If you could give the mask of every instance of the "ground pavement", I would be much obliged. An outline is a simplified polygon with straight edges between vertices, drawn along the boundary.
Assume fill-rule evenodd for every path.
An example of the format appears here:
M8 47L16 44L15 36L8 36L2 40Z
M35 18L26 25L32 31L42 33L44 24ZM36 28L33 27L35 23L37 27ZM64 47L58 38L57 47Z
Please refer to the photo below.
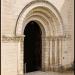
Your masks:
M34 72L27 73L24 75L74 75L74 73L72 72L63 73L51 72L46 72L36 71Z

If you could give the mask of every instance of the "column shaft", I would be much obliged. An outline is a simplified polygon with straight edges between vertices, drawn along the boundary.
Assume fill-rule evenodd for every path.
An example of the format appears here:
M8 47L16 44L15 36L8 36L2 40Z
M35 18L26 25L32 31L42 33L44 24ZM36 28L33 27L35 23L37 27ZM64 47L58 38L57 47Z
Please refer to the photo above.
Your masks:
M57 56L57 38L55 41L55 67L57 68L58 61L57 58L58 54Z
M50 38L50 56L49 54L50 58L50 71L52 67L52 40Z
M46 37L45 40L46 44L45 49L45 70L47 70L48 72L49 68L49 38Z
M60 49L59 56L59 63L61 67L62 61L62 40L60 38L59 43L59 51Z

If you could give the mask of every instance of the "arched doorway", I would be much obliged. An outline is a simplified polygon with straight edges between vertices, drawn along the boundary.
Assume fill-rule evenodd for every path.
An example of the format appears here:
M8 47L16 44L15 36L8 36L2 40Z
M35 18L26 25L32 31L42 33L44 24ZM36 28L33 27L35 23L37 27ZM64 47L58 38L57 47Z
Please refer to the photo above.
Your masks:
M24 40L24 65L26 62L26 72L30 72L34 71L41 70L42 58L42 40L41 36L42 34L41 30L39 26L36 22L32 21L30 21L26 26L24 32L25 37ZM24 73L25 71L25 66L24 68Z
M62 57L61 52L62 54L61 50L62 51L62 37L64 37L63 22L62 18L59 12L52 4L47 1L33 1L31 2L25 6L19 15L17 20L15 30L15 34L16 36L20 36L23 40L19 42L20 46L18 47L20 47L18 51L18 74L22 74L22 75L24 74L23 69L25 65L23 65L24 63L23 64L24 60L23 61L24 53L24 40L25 42L24 38L27 36L24 36L24 31L28 24L32 21L34 21L40 25L36 25L39 26L41 28L42 34L42 63L41 68L42 66L42 71L46 71L50 70L49 71L54 68L54 69L59 67L62 63ZM60 46L61 48L59 48Z

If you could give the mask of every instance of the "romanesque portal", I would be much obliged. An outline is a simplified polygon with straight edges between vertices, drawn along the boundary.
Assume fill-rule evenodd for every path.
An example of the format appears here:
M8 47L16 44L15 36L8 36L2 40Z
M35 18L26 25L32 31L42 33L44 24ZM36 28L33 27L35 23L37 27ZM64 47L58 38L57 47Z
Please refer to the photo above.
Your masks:
M61 0L63 1L58 0L58 2L55 0L17 0L2 0L1 5L2 10L1 17L1 34L1 71L2 75L24 75L25 72L30 72L39 70L44 71L53 71L66 70L70 68L72 66L74 59L73 55L74 51L73 46L74 46L73 41L74 43L74 37L73 33L74 29L73 20L73 15L74 15L72 11L74 0Z
M38 70L47 71L53 70L57 69L56 70L61 66L62 66L62 45L64 41L65 36L64 38L63 22L61 17L57 9L51 4L46 1L34 1L30 3L25 7L24 8L21 12L17 20L16 24L15 33L16 31L15 35L17 36L21 36L23 39L20 43L21 47L19 51L18 60L18 70L19 74L23 74L25 69L25 62L27 66L26 68L27 68L26 70L27 72L32 71ZM33 35L31 36L35 38L31 38L30 34L31 35ZM37 41L38 42L33 41L34 40L33 39ZM30 41L30 39L32 40L33 42ZM35 29L37 30L33 30L33 28ZM37 55L36 53L37 51ZM33 33L35 34L32 34ZM31 42L28 42L29 41ZM33 44L30 44L31 43Z

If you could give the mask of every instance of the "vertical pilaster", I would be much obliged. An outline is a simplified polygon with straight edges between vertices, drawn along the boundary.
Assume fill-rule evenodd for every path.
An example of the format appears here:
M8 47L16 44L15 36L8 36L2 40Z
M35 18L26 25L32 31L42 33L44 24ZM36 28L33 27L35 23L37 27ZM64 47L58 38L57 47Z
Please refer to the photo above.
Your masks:
M57 38L55 41L55 68L57 68L58 64L57 55L58 57L57 50L58 50L57 47Z
M60 49L59 56L59 63L61 67L62 63L62 39L60 39L59 42L59 51Z
M50 55L51 51L50 46L51 45L50 40L50 36L49 38L49 54L48 52L49 56L48 58L49 66L49 72L51 69L50 65L51 67L51 60Z
M58 63L58 67L61 67L62 63L62 39L61 38L57 40L57 57Z
M45 41L45 37L42 37L42 70L45 71L45 52L46 48L45 50L46 45Z
M48 71L49 69L49 37L45 37L46 46L45 47L45 71Z
M50 70L53 70L54 71L57 66L57 62L58 64L57 59L57 39L55 38L50 38L50 55L49 53L50 59Z
M24 69L23 65L24 66L23 60L24 62L24 48L23 50L24 46L23 48L24 44L23 45L24 41L24 37L21 36L22 40L19 41L19 46L20 44L18 51L18 75L23 75L23 69L24 71L23 67Z
M56 38L58 37L47 37L49 38L45 38L46 45L45 46L45 61L44 59L45 65L45 70L51 70L55 71L58 70L59 66L60 68L62 64L62 38L60 37Z
M55 39L52 39L52 69L54 72L55 64Z
M50 37L50 71L52 67L52 39Z
M59 61L60 63L59 58L59 39L57 39L57 64L59 68Z

